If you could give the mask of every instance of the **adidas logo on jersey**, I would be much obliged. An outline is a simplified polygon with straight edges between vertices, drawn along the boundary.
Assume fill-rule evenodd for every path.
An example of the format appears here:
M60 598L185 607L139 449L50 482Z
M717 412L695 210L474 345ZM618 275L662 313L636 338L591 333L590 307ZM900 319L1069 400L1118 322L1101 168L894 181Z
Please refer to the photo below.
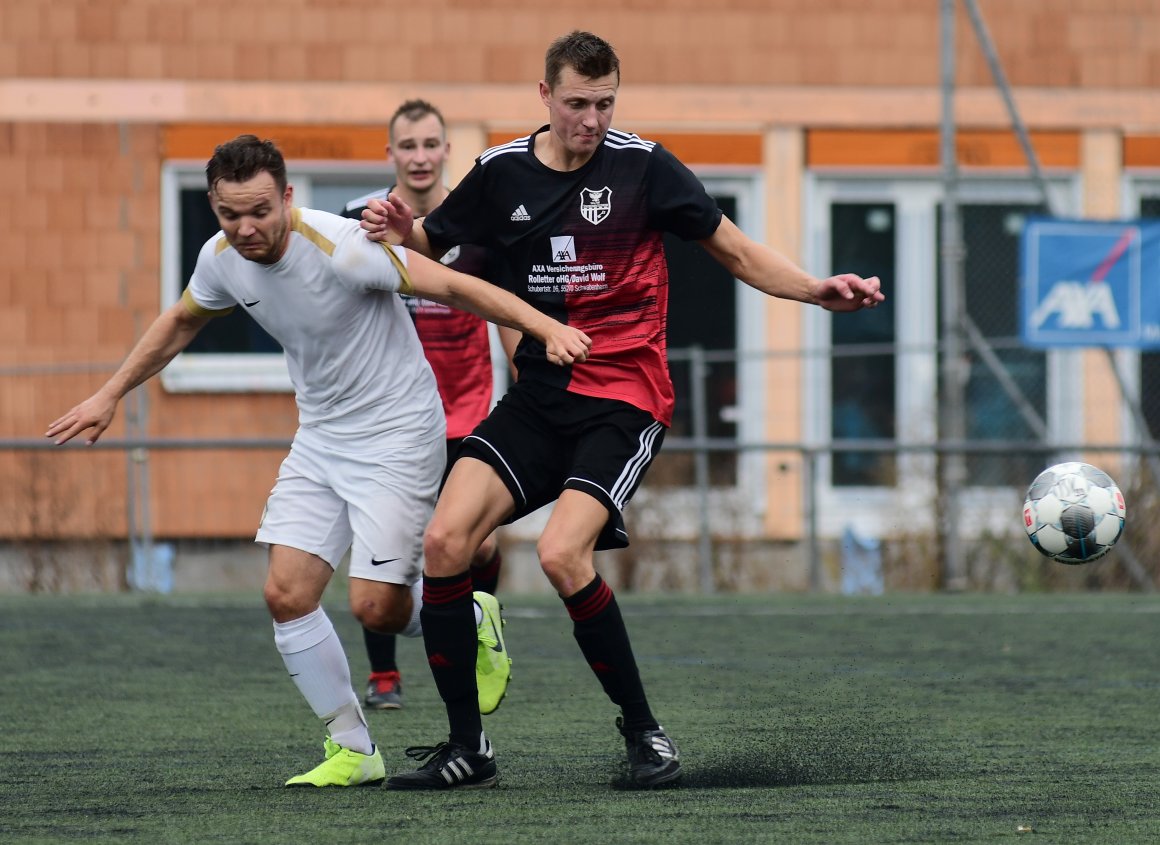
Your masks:
M531 220L531 217L522 203L512 212L510 220L513 222L526 222Z

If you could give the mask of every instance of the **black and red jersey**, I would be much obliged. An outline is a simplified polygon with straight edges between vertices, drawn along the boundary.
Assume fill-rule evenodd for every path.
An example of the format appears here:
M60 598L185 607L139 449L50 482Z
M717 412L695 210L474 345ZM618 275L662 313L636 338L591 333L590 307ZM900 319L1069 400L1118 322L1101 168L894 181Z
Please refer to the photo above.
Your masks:
M534 154L535 135L548 129L545 125L537 133L485 151L477 160L473 170L424 221L425 231L435 251L457 244L475 244L491 249L496 269L490 278L550 316L586 332L594 342L586 363L562 368L547 362L542 344L525 335L514 359L521 379L543 381L583 395L622 400L648 412L665 425L670 425L674 399L666 352L668 274L662 238L665 231L689 241L709 238L720 224L721 212L695 175L661 145L618 130L610 130L589 161L576 171L560 172L543 165Z
M476 315L419 297L404 296L426 357L433 370L445 413L448 440L466 437L488 413L493 395L493 377L489 335L486 321ZM486 250L478 246L466 245L452 247L443 255L442 262L456 271L487 279L489 272ZM358 220L371 197L385 201L390 189L384 189L351 201L343 211L343 216Z

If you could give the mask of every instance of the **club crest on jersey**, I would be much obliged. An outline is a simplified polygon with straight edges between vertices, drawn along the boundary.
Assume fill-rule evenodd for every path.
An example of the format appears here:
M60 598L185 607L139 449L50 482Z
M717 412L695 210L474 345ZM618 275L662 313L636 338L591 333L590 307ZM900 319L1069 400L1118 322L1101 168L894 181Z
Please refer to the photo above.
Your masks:
M606 186L600 189L583 188L580 193L581 201L581 215L590 223L597 225L609 216L611 209L611 189Z
M451 265L459 258L461 250L460 245L454 246L445 253L440 260L443 265Z

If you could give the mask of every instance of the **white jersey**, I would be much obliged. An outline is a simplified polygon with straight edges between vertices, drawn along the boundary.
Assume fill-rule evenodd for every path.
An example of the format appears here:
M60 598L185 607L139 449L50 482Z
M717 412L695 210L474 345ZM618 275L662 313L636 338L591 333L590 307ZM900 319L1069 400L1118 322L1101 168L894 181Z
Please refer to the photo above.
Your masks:
M192 313L211 316L225 314L239 303L283 347L296 396L300 425L346 440L389 434L400 443L443 439L445 430L442 407L435 381L406 308L397 293L411 293L405 250L367 241L357 221L314 209L294 208L289 245L279 262L267 265L244 259L220 232L204 244L183 300Z

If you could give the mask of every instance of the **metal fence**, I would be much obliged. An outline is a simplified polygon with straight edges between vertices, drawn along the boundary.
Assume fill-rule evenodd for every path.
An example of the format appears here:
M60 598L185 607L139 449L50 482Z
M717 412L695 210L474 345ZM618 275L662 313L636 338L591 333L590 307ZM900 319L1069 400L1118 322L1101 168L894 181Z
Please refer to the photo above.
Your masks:
M840 370L843 357L886 362L901 376L944 352L937 348L874 344L779 353L692 349L669 350L679 400L672 430L626 517L634 539L622 583L711 591L763 584L739 573L795 564L800 577L763 583L772 589L849 590L850 568L866 561L857 549L870 549L876 589L1035 589L1078 584L1152 590L1158 554L1146 530L1154 505L1157 450L1149 438L1112 442L1049 438L1050 413L1036 436L1010 437L1011 430L1032 430L1024 408L997 383L1012 370L987 356L1019 351L1011 340L994 338L964 353L969 379L987 380L1003 401L983 390L967 393L967 438L915 437L904 419L869 413L879 427L854 428L834 418L836 382L804 385L796 396L767 375L773 368L801 374L812 359L830 373ZM208 413L200 433L182 401L150 404L146 388L127 396L117 426L93 447L56 447L41 435L48 422L104 381L111 367L61 366L0 369L0 394L27 397L26 426L0 439L0 490L4 491L0 536L10 559L70 549L79 560L106 567L117 548L123 570L118 586L164 591L174 542L247 542L292 431L241 437ZM1129 498L1129 531L1095 581L1083 576L1065 577L1031 548L1019 524L1023 494L1038 470L1059 460L1080 458L1109 467ZM772 440L765 433L765 416L787 405L803 410L789 427L798 436ZM953 457L964 462L961 488L952 500L940 486L944 461ZM965 561L960 571L949 570L945 533L948 506L957 508L951 540ZM509 542L534 544L537 522L508 530ZM658 572L682 562L683 576L644 580L641 560ZM213 398L212 402L244 416L251 397ZM234 527L191 533L189 527L222 523L222 508L230 510ZM164 417L183 414L184 436L173 436ZM756 420L747 397L758 381L763 394ZM226 493L231 476L245 475L249 488ZM937 418L939 397L931 395L925 413ZM24 584L30 589L51 589L33 578ZM213 475L212 484L194 484L199 474ZM1074 414L1102 412L1098 407L1078 407Z

